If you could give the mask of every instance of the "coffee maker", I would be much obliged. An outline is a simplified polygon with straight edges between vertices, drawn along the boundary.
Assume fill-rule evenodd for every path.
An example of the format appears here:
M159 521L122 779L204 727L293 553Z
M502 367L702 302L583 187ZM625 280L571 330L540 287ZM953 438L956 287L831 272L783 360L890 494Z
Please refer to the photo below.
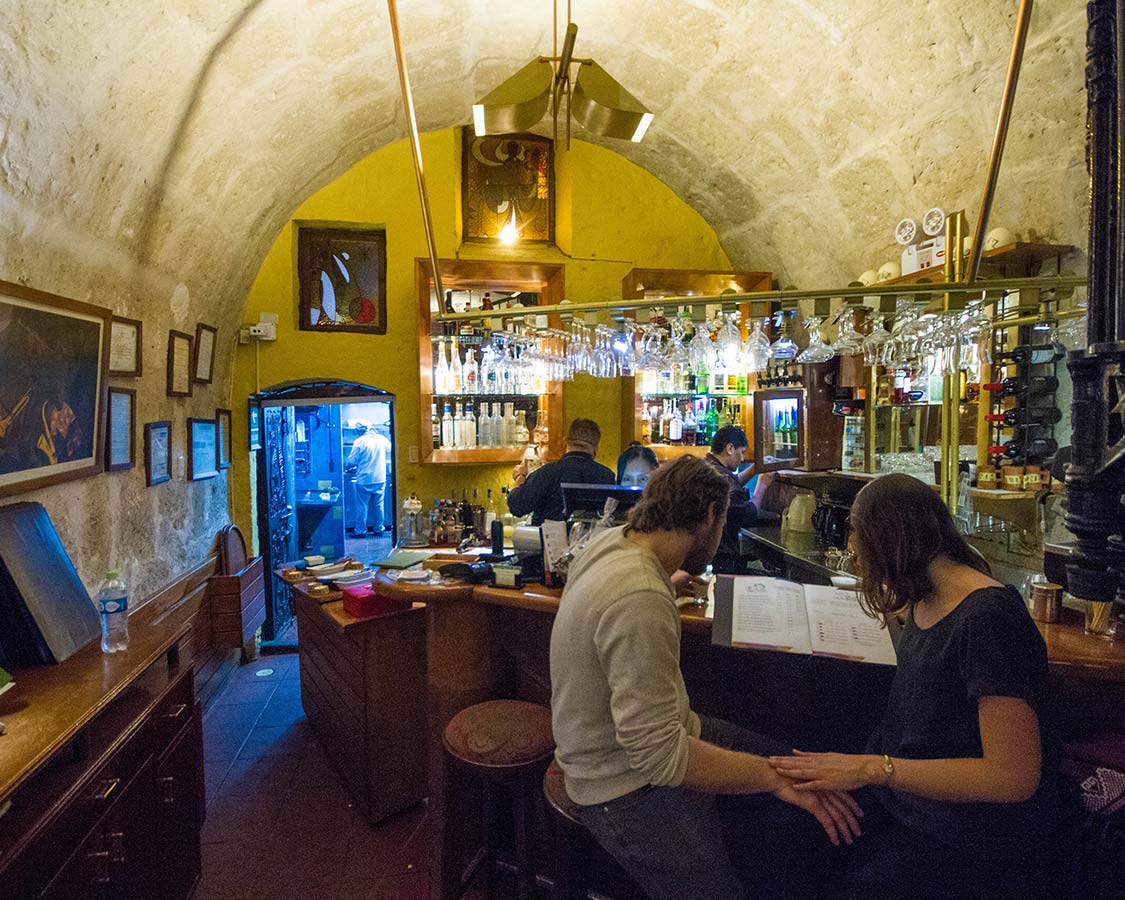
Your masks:
M841 549L846 549L849 533L849 526L850 506L821 497L817 499L816 507L812 516L812 524L818 542L824 545Z

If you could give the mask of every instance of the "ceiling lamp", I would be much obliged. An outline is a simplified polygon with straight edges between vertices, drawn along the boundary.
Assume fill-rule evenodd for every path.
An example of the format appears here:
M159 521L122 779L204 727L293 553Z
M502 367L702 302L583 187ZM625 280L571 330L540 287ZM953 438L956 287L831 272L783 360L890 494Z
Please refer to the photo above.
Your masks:
M473 123L476 137L525 131L539 122L550 106L557 140L559 110L565 97L567 107L566 132L568 147L570 135L570 112L589 131L600 136L637 142L642 140L655 115L592 59L578 59L573 56L578 27L572 22L568 22L561 53L550 57L537 57L473 105ZM573 83L570 74L572 64L580 67Z

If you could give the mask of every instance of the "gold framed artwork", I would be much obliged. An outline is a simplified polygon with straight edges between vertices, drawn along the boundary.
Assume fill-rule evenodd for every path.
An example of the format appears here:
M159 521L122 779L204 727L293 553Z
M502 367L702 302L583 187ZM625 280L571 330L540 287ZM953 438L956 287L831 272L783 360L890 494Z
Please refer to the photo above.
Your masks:
M0 497L102 472L105 458L106 390L110 348L111 310L6 282L0 282Z
M193 337L187 333L171 330L169 334L167 354L167 395L173 397L190 397L192 393Z
M464 240L506 243L553 243L555 238L553 151L553 140L535 135L524 134L477 137L470 126L462 129L462 220Z
M217 336L217 328L198 322L195 335L192 379L197 383L208 384L212 382L214 366L214 355Z
M111 334L109 364L109 374L113 376L122 376L139 377L142 373L142 321L114 315L111 321Z

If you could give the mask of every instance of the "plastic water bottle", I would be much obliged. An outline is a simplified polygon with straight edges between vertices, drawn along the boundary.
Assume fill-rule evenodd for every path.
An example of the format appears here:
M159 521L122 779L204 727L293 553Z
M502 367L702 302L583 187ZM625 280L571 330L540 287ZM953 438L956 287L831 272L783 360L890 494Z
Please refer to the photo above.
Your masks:
M101 617L102 631L102 640L101 644L103 652L110 653L127 650L129 644L127 587L117 571L110 570L97 595L97 605Z

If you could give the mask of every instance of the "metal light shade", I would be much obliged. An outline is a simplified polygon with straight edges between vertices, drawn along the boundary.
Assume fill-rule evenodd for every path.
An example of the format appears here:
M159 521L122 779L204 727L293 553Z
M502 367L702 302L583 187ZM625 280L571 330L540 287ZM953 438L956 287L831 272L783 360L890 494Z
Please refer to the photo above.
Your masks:
M537 59L530 62L473 105L473 123L476 136L524 132L541 120L547 111L554 74L551 63Z
M589 131L607 137L640 142L653 118L653 114L596 62L586 62L581 65L574 85L571 107L573 114Z

